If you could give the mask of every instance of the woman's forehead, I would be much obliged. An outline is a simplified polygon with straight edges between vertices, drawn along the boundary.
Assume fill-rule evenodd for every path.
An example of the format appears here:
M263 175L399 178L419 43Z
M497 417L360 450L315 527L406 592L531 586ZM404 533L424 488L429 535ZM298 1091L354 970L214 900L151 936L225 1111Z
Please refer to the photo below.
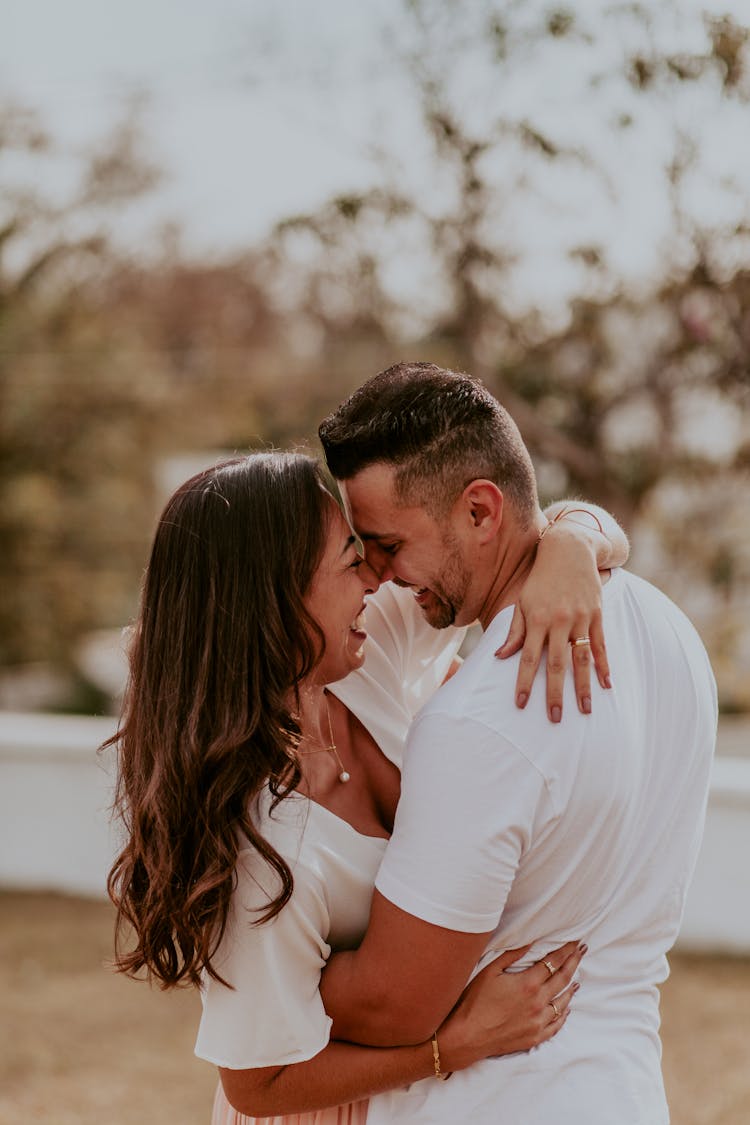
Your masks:
M330 557L337 557L345 551L354 537L353 531L335 498L331 497L328 507L328 516L326 530L326 545L324 554Z

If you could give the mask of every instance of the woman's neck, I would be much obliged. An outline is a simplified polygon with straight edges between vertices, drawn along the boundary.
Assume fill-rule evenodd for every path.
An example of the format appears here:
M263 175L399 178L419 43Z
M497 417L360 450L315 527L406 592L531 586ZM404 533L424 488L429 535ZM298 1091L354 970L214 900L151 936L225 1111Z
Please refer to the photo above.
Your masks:
M299 720L303 743L302 752L306 749L311 749L316 746L328 744L326 724L326 709L325 686L316 684L310 685L306 684L301 687L299 695Z

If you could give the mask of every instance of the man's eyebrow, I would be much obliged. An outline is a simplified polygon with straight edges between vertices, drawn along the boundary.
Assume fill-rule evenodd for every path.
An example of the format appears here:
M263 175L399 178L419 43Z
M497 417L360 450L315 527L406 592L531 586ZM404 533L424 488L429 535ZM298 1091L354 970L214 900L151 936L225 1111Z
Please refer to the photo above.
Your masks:
M369 541L387 539L396 539L399 537L394 534L385 531L375 532L362 531L357 533L362 541Z

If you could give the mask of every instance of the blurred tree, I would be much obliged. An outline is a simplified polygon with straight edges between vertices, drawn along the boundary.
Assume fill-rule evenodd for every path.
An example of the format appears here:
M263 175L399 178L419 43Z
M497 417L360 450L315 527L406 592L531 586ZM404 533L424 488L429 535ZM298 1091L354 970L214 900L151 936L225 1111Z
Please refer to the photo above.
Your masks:
M274 240L282 286L293 271L298 309L328 370L348 340L369 340L370 363L349 352L350 366L328 384L328 404L314 390L309 409L318 416L371 372L407 354L470 371L482 377L516 418L537 462L543 494L585 494L607 505L631 528L647 517L659 525L664 552L651 559L659 581L677 581L669 570L703 576L726 616L747 617L750 537L733 515L750 501L750 272L748 196L727 173L721 182L703 155L706 119L746 125L750 91L750 27L728 16L700 16L676 5L603 5L596 18L571 6L488 2L467 6L435 0L407 0L411 38L392 43L414 85L424 132L416 169L398 165L387 183L362 193L337 196L315 213L280 223ZM633 202L612 176L612 138L644 160L642 191L631 180L630 195L663 217L662 249L647 282L624 278L604 241L583 240L567 248L573 299L564 318L518 302L517 287L525 260L535 255L536 277L555 265L549 246L529 250L530 223L520 224L521 202L531 200L539 214L573 174L581 198L610 197L612 221ZM723 483L712 490L714 512L734 529L731 552L720 535L712 550L690 530L691 506L676 503L670 487L676 483L692 498L709 475ZM656 121L668 126L656 145L640 147L628 138L651 129ZM570 96L562 77L577 75L567 117L551 111L551 101ZM746 653L741 697L750 706L750 655ZM393 275L397 263L419 281L410 287ZM669 495L672 513L659 502Z
M43 192L48 164L62 156L32 114L8 105L0 114L0 153L6 170L0 202L0 580L0 663L47 659L66 662L73 637L109 612L122 620L125 602L121 577L132 558L134 530L143 524L142 501L150 486L143 454L151 442L145 373L128 369L116 352L114 340L91 313L92 295L115 259L104 234L108 209L149 189L156 173L143 161L139 172L117 173L132 164L135 124L127 121L83 169L79 184L58 200Z
M74 654L77 640L91 628L123 625L132 615L159 495L158 462L178 451L246 447L265 430L254 406L253 387L259 363L275 369L277 319L264 296L253 256L215 266L188 263L181 257L177 232L169 232L149 264L126 261L108 236L113 216L152 188L158 176L141 154L136 121L129 117L77 171L75 186L59 201L44 196L45 162L61 155L30 114L8 107L0 116L0 157L10 158L0 202L0 666L45 660L76 676Z
M577 15L573 7L484 2L471 6L427 0L406 0L412 21L410 42L396 44L415 87L430 158L410 192L408 170L396 169L396 187L338 196L314 214L296 217L278 225L275 243L284 287L293 272L297 309L321 349L336 352L350 338L367 339L379 355L406 346L481 375L516 416L539 461L548 464L555 486L594 492L630 523L666 469L700 471L705 458L694 458L681 443L678 415L699 391L746 404L749 332L742 300L748 276L735 263L749 252L750 214L703 226L687 206L701 154L676 108L693 106L696 86L720 104L746 105L750 98L749 29L732 19L673 13L676 23L658 26L656 7L606 4L598 22ZM574 166L579 182L608 183L610 173L596 149L597 138L570 143L558 120L559 136L531 116L516 113L518 70L537 75L530 85L543 111L548 105L539 88L554 50L556 76L580 68L591 97L602 103L601 129L627 134L650 113L680 122L663 155L657 186L673 218L665 237L661 276L629 293L600 244L574 245L569 250L584 297L575 301L562 328L538 311L513 304L515 267L521 254L512 226L518 197L531 195L560 166ZM412 271L428 280L406 302L393 294L393 261L407 246L413 251ZM620 423L638 410L649 419L642 441L620 437ZM332 386L329 401L358 383L364 371L360 367ZM618 47L616 68L610 66L612 42Z
M717 120L727 112L748 113L748 28L729 17L680 20L680 5L605 5L593 12L526 2L407 0L410 24L389 47L415 88L423 134L409 160L393 168L383 153L383 181L366 192L341 192L313 214L289 217L266 246L215 263L187 261L175 230L141 261L126 259L109 238L112 217L152 188L158 173L143 156L136 116L127 118L86 162L76 164L64 199L44 195L46 163L63 156L31 116L15 108L0 112L0 157L4 167L0 209L0 664L43 659L69 665L78 638L93 626L120 625L131 615L157 503L156 465L175 453L293 444L313 437L319 418L365 377L405 354L472 371L482 377L515 414L536 458L543 494L581 492L610 506L652 551L642 568L693 608L678 583L707 594L696 616L721 657L725 701L750 706L750 653L739 623L747 619L750 557L745 513L749 496L748 376L750 351L747 195L714 169L695 108L704 94ZM580 194L579 220L604 199L612 226L625 203L663 204L664 235L647 284L627 279L602 234L580 222L568 247L549 245L550 213L565 231L571 192ZM529 256L537 279L554 269L576 298L562 314L519 294ZM631 179L611 157L622 148L643 164ZM658 120L672 123L650 147L633 142ZM542 239L521 213L528 200L547 225ZM713 190L710 207L695 205L707 163ZM585 128L584 102L598 128ZM551 112L567 97L568 113Z

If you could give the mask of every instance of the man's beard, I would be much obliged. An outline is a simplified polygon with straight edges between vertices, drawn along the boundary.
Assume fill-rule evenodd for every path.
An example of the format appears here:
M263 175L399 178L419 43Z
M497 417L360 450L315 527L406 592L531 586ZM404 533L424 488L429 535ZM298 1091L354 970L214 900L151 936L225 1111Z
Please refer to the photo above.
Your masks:
M469 584L470 576L462 557L456 540L451 536L445 536L444 541L446 553L442 570L439 579L429 587L430 598L427 604L420 607L428 623L435 629L442 629L453 625L464 603Z

